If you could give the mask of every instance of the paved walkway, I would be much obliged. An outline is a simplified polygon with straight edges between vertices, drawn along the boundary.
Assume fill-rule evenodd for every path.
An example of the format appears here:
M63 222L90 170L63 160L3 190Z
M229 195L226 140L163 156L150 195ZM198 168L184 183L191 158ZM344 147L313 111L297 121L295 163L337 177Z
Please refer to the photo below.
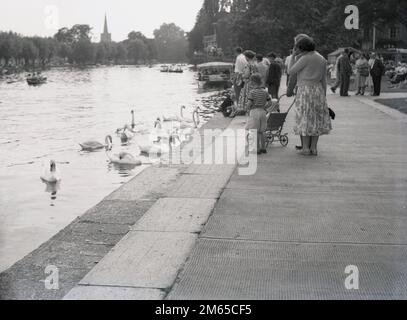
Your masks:
M315 158L298 155L292 149L298 138L292 136L288 149L274 144L267 155L260 158L257 173L253 176L240 176L235 172L226 187L176 283L168 295L167 299L328 299L407 298L407 131L406 116L374 103L371 98L342 98L330 95L329 101L337 116L332 135L320 138L320 156ZM346 290L345 285L345 268L351 265L357 267L359 272L359 290ZM286 130L291 131L292 115Z
M293 151L298 138L290 134L290 144L286 149L274 143L266 156L259 157L257 174L250 176L239 176L233 165L192 165L185 168L171 186L131 229L129 233L108 253L64 299L344 299L385 298L407 298L407 170L407 124L405 115L391 112L367 98L343 98L329 96L330 105L337 114L332 135L321 138L319 157L304 157ZM347 266L357 266L359 273L359 290L346 290L345 284ZM116 195L132 197L134 190L124 187ZM235 129L243 127L242 119L235 119L229 128ZM292 131L292 113L285 129ZM283 102L283 109L289 105L288 99Z

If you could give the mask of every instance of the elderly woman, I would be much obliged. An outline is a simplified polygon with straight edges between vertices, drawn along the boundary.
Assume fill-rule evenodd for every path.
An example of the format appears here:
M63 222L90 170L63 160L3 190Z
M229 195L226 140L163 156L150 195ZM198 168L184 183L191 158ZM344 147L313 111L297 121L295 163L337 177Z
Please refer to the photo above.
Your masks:
M296 75L297 79L296 108L294 132L302 137L303 146L302 155L318 155L317 145L320 136L328 133L332 130L332 126L327 103L326 95L327 83L326 85L327 61L319 53L315 51L315 44L312 38L307 37L298 41L297 46L300 53L300 57L296 63L290 68L289 75Z
M362 54L361 54L356 61L356 85L358 89L356 95L365 95L366 81L369 76L370 70L369 63L366 57Z

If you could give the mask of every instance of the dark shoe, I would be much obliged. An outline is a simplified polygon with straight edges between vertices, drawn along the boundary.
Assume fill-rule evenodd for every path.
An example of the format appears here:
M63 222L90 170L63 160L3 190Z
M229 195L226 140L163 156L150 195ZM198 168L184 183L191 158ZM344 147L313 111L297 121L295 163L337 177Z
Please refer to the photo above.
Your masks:
M336 93L336 89L332 87L331 88L332 93L336 94L334 93Z
M303 147L301 146L296 146L295 149L299 151L303 149Z
M257 151L257 155L261 155L262 153L261 149L260 151Z
M356 96L361 95L361 94L362 93L358 92L354 95Z
M312 155L311 151L309 150L302 150L300 153L301 155L308 156Z
M267 154L267 150L265 149L263 149L259 151L262 152L260 153Z

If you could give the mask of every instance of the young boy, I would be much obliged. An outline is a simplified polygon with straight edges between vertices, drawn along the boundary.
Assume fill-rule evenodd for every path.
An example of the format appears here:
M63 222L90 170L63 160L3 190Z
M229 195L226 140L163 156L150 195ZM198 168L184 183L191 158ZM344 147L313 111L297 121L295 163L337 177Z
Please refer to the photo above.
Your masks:
M271 105L271 99L268 93L262 87L262 79L260 74L256 73L251 76L251 81L253 88L250 92L248 98L248 102L249 118L246 126L246 130L257 130L257 154L265 154L268 152L266 150L264 133L267 127L267 114L266 109Z

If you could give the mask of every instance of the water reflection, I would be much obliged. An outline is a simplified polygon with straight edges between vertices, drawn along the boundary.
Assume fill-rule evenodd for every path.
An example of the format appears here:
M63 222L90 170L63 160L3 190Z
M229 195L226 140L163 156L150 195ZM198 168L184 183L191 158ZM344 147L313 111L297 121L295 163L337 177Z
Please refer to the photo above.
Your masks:
M108 164L108 171L115 171L119 174L118 175L124 178L133 176L133 174L132 170L139 166L131 164L121 164L113 163L109 161Z
M195 74L189 71L176 75L161 74L158 69L127 67L113 67L85 69L53 69L44 73L49 82L39 87L29 87L25 81L10 84L0 81L1 98L0 105L0 127L3 131L0 140L0 226L16 225L16 228L2 228L2 236L14 246L2 247L0 242L0 271L37 247L51 236L124 183L140 172L149 164L158 162L159 158L141 156L138 146L150 142L148 131L143 131L146 135L137 134L129 144L121 146L120 137L115 134L116 129L131 121L130 111L135 110L135 123L152 131L154 120L163 115L178 114L181 106L186 105L185 114L191 114L197 104L201 106L202 98L214 95L211 93L199 94ZM95 138L99 142L108 134L113 135L113 153L126 152L134 155L142 161L142 166L116 164L110 163L103 149L96 152L82 152L79 143ZM38 163L47 158L65 160L63 185L45 183L45 198L43 188L38 182L39 167L31 164ZM35 240L32 236L34 230L42 230L35 233ZM20 232L13 232L17 227ZM56 219L50 222L51 217ZM19 256L13 254L17 251Z
M52 183L48 182L45 181L41 179L41 180L46 186L45 192L50 194L50 198L51 202L50 205L51 207L55 206L55 202L57 199L57 194L60 189L61 183L60 181Z

